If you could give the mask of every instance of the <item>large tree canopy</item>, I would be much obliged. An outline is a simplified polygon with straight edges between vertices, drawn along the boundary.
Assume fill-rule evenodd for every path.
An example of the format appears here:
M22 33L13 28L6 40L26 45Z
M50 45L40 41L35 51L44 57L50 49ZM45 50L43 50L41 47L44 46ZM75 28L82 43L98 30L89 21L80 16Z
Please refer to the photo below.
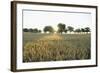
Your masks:
M66 32L65 31L66 25L62 23L59 23L58 26L58 33Z
M30 31L26 28L23 29L24 32L27 32Z
M33 33L38 33L39 31L36 27L34 30L33 28Z
M69 32L70 30L70 32L74 31L74 28L72 26L68 26L67 28Z
M85 30L85 32L90 32L90 28L88 27L84 28Z
M43 30L45 32L53 33L54 31L53 27L49 26L45 26Z
M74 33L75 32L80 33L81 31L81 29L75 29Z

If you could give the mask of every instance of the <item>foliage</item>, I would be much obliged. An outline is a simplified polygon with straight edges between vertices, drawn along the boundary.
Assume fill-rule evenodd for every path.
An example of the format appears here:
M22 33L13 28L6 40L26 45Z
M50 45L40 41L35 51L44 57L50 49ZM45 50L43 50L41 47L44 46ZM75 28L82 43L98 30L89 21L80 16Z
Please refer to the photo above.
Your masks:
M41 30L36 29L38 28L31 29L33 28L27 29L29 28L24 28L23 31L26 32L38 33L41 33Z
M71 26L68 26L67 29L71 32L75 29Z
M80 33L81 31L81 29L76 29L74 32Z
M26 28L23 29L24 32L28 32L28 29Z
M69 31L66 29L63 31L66 33Z
M90 28L88 27L84 28L85 30L85 32L90 32Z
M81 28L81 32L85 32L85 29L83 28Z
M36 27L34 30L33 28L33 33L38 33L39 31Z
M58 26L58 33L61 33L65 31L65 29L66 25L62 23L59 23Z
M51 26L46 26L42 29L46 34L46 32L53 33L55 32L60 33L62 34L63 32L66 33L69 31L70 32L74 31L73 32L81 33L85 33L88 32L86 33L90 32L90 28L88 27L75 29L73 28L75 27L69 26L66 28L66 24L62 23L60 23L57 25L58 29L56 32L55 29ZM27 29L29 28L24 28L23 31L26 32L40 33L42 32L42 31L36 28L32 29L34 28Z
M33 32L33 29L31 28L27 30L30 32Z
M43 31L39 30L37 31L40 33Z
M49 26L45 26L43 30L45 31L43 32L46 32L53 33L54 31L53 27Z

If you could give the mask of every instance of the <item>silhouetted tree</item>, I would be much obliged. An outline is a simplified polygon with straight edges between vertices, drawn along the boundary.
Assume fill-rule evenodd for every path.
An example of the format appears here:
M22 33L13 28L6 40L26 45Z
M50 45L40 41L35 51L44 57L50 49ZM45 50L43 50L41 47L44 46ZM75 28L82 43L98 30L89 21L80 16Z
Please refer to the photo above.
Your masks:
M70 30L70 32L74 31L74 28L72 26L68 26L67 28L69 32Z
M32 32L33 32L33 29L31 28L27 31Z
M88 32L86 33L90 32L90 28L89 27L85 27L87 28L84 28L85 32Z
M83 28L80 29L82 30L80 31L85 32L85 29Z
M43 31L39 30L37 31L40 33Z
M38 33L38 29L36 27L34 30L33 28L33 33Z
M23 29L24 32L27 32L30 31L26 28Z
M43 30L45 32L53 33L54 31L54 29L50 26L45 26Z
M80 33L81 31L81 29L76 29L74 32Z
M38 33L41 33L41 30L36 29L38 28L31 29L33 28L27 29L29 28L24 28L23 31L26 32Z
M66 29L63 31L66 33L69 31Z
M66 25L62 23L59 23L58 26L58 31L56 32L61 33L65 31L65 29Z

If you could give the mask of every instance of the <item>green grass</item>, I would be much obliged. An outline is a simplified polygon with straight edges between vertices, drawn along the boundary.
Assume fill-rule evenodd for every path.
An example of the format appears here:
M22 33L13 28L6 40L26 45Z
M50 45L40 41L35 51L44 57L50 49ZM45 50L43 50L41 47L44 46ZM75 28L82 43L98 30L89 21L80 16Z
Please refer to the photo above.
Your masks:
M91 40L90 42L91 37L90 39L90 34L39 34L24 32L23 35L24 36L23 43L23 62L33 62L48 61L53 61L68 60L80 60L89 59L91 58L90 53L90 47L91 49L90 45L91 46L90 44Z

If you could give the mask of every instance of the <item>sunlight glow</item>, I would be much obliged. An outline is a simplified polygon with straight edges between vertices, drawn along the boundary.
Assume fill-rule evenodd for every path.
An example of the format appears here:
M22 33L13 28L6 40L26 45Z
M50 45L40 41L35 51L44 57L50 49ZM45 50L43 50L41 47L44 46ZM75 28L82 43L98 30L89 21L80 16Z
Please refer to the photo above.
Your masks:
M57 27L58 23L62 23L66 24L66 28L67 26L71 26L75 28L79 28L90 27L92 21L91 20L91 14L87 13L88 14L84 13L78 13L74 12L76 13L72 12L73 13L65 12L54 12L50 11L52 12L38 11L33 11L35 10L31 11L25 10L23 12L23 28L37 28L41 30L44 30L42 29L46 26L52 26L56 32L58 28Z

